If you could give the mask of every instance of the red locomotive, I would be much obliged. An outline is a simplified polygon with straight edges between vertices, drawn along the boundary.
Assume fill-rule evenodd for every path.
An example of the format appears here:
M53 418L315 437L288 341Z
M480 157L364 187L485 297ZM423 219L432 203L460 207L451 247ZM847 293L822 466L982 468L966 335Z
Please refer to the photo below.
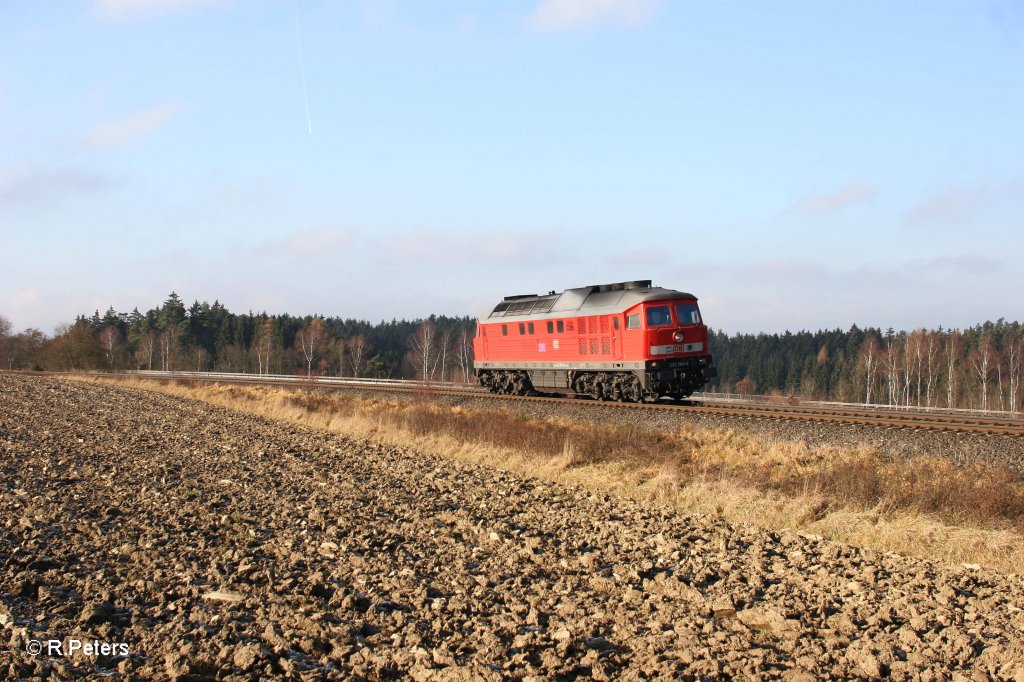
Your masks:
M476 376L480 384L497 393L525 395L535 391L584 395L603 400L652 401L664 396L681 399L704 387L716 373L708 347L707 328L702 322L696 298L690 294L652 286L649 280L568 289L560 294L509 296L479 319L474 344Z

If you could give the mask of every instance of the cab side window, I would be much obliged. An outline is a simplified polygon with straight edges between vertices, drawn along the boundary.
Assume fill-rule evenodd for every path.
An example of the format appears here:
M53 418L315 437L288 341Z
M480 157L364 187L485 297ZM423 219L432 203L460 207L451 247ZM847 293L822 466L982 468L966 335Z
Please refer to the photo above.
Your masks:
M627 323L626 325L627 329L639 329L641 325L640 322L640 313L632 314L627 316Z
M501 329L503 337L508 335L508 328L507 324L502 324Z

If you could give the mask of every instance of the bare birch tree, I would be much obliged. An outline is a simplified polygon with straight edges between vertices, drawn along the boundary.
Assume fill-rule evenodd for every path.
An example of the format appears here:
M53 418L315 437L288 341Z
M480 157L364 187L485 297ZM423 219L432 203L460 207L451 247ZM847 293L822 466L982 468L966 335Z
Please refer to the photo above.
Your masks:
M916 330L909 335L908 340L908 356L913 356L913 363L915 390L915 404L921 406L922 390L922 379L924 363L924 338L927 333L923 328ZM911 364L908 359L908 366Z
M898 338L891 329L887 332L886 339L886 351L883 357L886 371L889 405L900 405L899 400L901 395L900 382L900 375L901 361L899 353L899 347Z
M161 356L161 368L165 371L170 371L174 369L174 351L176 347L178 332L176 324L171 323L161 332L158 339Z
M354 377L359 378L365 370L371 349L369 341L363 335L357 335L350 338L347 343L349 362Z
M431 378L438 377L440 381L446 381L447 374L451 336L451 330L446 330L441 336L438 350L432 367Z
M1022 359L1022 351L1024 351L1024 346L1020 338L1012 338L1007 344L1006 351L1007 355L1009 394L1009 411L1016 414L1018 407L1018 393L1020 389L1020 382Z
M927 378L926 385L926 406L931 407L933 404L933 388L936 384L937 380L938 365L937 362L938 356L941 351L940 344L940 338L938 332L927 332L926 337Z
M470 383L470 379L473 369L473 336L468 329L463 329L459 336L456 349L458 366L462 376L462 382L466 384Z
M141 364L145 364L148 370L152 371L154 358L157 346L157 334L155 330L149 329L140 339L135 353L137 361Z
M860 356L865 371L866 381L866 385L865 404L871 404L872 392L878 370L879 357L881 353L880 345L876 336L872 334L866 338L861 348Z
M997 378L997 383L996 385L999 404L998 408L1001 412L1005 410L1003 380L1004 360L1003 353L998 351L997 350L993 363Z
M901 358L900 398L904 405L911 405L911 392L910 388L912 380L913 366L912 334L904 333L902 336L902 342L903 350Z
M122 339L120 331L115 327L111 325L105 327L100 331L99 338L104 351L109 369L116 369L115 353L120 347L122 343Z
M311 368L314 360L322 350L322 347L326 340L327 335L324 321L320 318L314 318L304 327L297 332L296 337L296 343L300 348L301 352L307 363L307 377L311 377Z
M952 408L956 408L956 370L959 357L959 349L961 338L961 333L957 330L951 330L947 336L946 345L947 375L947 407Z
M345 367L347 360L347 353L346 346L347 340L343 338L339 338L333 342L334 361L338 376L345 376Z
M990 378L994 353L994 348L991 339L985 337L971 356L971 363L978 377L981 400L981 410L988 410L988 386Z
M422 380L427 381L431 380L432 372L436 366L436 359L439 354L437 347L439 343L436 325L431 320L424 320L410 339L409 348L416 371Z
M269 318L264 321L260 327L256 341L255 347L258 363L258 372L260 375L269 374L271 352L273 348L274 340L276 333L274 322Z

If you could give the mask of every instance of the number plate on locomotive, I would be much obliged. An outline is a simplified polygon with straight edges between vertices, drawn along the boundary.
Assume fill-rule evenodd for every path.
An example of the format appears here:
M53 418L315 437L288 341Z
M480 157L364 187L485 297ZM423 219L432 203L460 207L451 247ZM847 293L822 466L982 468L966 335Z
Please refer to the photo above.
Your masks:
M651 346L651 355L661 355L681 353L699 352L703 350L703 343L691 343L689 344L675 344Z

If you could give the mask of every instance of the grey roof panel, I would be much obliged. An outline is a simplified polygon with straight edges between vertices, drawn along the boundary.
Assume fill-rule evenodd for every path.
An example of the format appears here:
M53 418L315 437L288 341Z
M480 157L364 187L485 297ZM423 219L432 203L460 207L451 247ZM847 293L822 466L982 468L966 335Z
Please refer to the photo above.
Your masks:
M585 307L590 308L600 308L612 306L616 306L628 292L621 290L616 290L612 291L592 293L586 300Z
M592 287L586 287L566 290L557 298L555 304L551 307L551 312L563 312L576 311L583 305L587 298L592 292Z
M603 315L621 313L642 302L675 299L696 299L689 293L658 287L651 287L649 281L605 285L599 285L569 289L554 297L550 295L518 298L513 302L505 301L481 315L481 321L495 322L504 319L520 321L569 317L579 315Z

